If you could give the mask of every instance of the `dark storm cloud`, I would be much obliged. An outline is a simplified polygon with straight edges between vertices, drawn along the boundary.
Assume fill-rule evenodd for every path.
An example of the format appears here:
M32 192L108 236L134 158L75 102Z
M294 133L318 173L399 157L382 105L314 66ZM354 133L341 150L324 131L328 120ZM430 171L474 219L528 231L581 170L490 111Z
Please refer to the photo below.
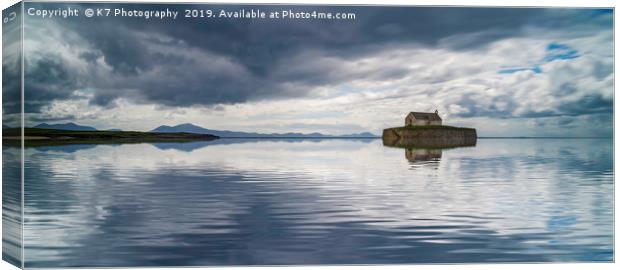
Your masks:
M512 118L516 117L527 118L540 118L560 116L575 116L597 114L613 114L613 99L605 97L597 93L583 95L575 101L565 101L559 106L534 111L530 110L520 113L514 113L518 106L511 96L505 96L495 97L488 102L481 102L474 96L464 95L454 103L468 110L462 113L455 114L455 116L464 117L480 117L503 118ZM503 104L500 106L497 104Z
M2 68L2 73L3 78L2 83L2 96L3 100L2 104L3 114L12 114L21 112L21 80L20 71L21 67L18 63L15 62L11 63L3 63Z
M595 114L604 113L613 114L613 99L603 97L602 95L595 93L584 96L577 100L571 102L567 102L563 104L560 108L560 113L563 115L580 115Z
M24 91L25 109L25 113L37 112L41 106L46 105L48 101L61 98L67 98L72 94L76 87L79 87L78 79L67 67L67 65L59 58L51 55L43 57L32 63L29 60L25 61L25 84L27 87L27 91Z
M355 59L380 52L389 46L443 47L454 50L474 50L482 48L488 43L505 37L522 35L525 26L555 29L569 28L573 31L611 24L610 15L587 10L562 10L519 8L447 8L443 7L407 8L403 7L273 6L154 5L122 5L126 9L161 9L169 8L181 11L187 8L209 8L215 10L261 9L266 12L277 10L348 12L356 12L356 20L346 21L287 20L264 21L231 19L191 19L181 18L175 21L148 20L131 18L101 18L58 20L53 24L45 24L29 18L40 27L59 27L67 35L79 35L86 51L79 54L79 58L95 66L99 59L112 68L111 74L105 76L80 73L80 80L76 79L77 71L65 70L66 66L51 54L31 64L29 90L39 92L28 97L34 102L30 110L37 110L40 104L56 99L68 98L76 87L94 88L94 104L107 105L116 98L123 97L142 103L153 103L170 106L212 105L238 103L256 100L302 96L309 95L314 87L338 84L353 79L351 74L385 80L404 76L408 71L402 67L371 73L352 73L337 66L312 66L301 61L291 61L305 52L315 52L342 59ZM45 3L27 3L28 7L53 9L60 5ZM122 7L117 4L88 4L81 7Z
M2 52L3 56L2 63L2 108L4 123L8 125L8 115L21 112L21 53L21 46L20 42L21 38L21 26L15 21L3 23L2 36ZM20 7L18 3L13 6L8 8L3 11L3 18L8 18L12 11L16 14L20 12ZM10 124L15 125L15 123L11 123Z

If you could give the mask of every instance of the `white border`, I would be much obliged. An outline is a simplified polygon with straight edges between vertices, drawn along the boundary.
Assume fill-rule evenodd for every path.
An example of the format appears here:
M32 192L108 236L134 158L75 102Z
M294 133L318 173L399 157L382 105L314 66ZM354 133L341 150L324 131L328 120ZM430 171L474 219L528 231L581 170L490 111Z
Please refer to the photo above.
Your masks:
M204 1L198 0L136 0L132 1L120 0L105 0L104 2L167 3L232 3L251 4L255 3L272 4L310 4L319 5L323 4L340 5L411 5L434 6L490 6L513 7L610 7L615 8L617 5L616 1L604 0L566 0L562 1L550 0L507 0L503 1L483 0L386 0L379 1L365 0L244 0L235 1L227 0ZM380 265L358 266L304 266L238 267L213 267L171 268L162 267L156 268L139 268L143 269L163 270L180 269L200 269L221 270L225 269L246 270L265 270L298 269L302 270L317 269L329 270L374 269L388 269L392 270L417 269L449 270L458 269L470 270L487 269L508 269L512 270L528 268L528 270L551 269L616 269L615 263L578 263L572 264L542 263L540 264L465 264L443 265ZM618 45L615 39L617 32L616 23L617 15L614 11L614 72L617 61L615 54ZM618 100L614 98L614 127L618 126L620 120L616 115L615 109L620 104ZM14 0L4 1L0 2L0 8L4 9L18 2ZM0 264L0 269L16 269L15 267L2 260ZM617 150L614 146L614 172L618 164L617 155ZM103 2L88 0L64 0L63 2ZM60 2L62 1L38 0L40 2ZM620 137L614 131L614 142ZM617 247L618 238L614 238L614 247ZM618 235L618 229L616 225L614 235ZM615 208L617 210L617 203L614 196ZM114 268L118 269L136 269L134 268ZM88 268L69 268L73 269L90 269ZM613 184L616 192L618 186ZM3 231L0 226L0 233ZM614 80L614 90L616 85ZM0 103L2 98L0 94ZM0 167L0 176L2 169Z

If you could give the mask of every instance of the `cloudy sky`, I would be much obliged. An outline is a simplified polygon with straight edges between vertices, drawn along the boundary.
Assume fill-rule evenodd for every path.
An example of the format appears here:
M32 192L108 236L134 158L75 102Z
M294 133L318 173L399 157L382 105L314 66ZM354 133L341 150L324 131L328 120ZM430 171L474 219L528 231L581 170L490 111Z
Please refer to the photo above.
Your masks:
M292 9L356 13L356 20L304 20L186 19L168 20L128 18L69 18L45 19L25 16L25 88L27 124L74 122L103 129L149 130L163 124L173 125L190 122L207 128L265 132L316 132L339 134L369 131L379 135L383 128L402 125L407 111L439 111L445 124L475 127L481 136L597 136L612 134L613 102L613 15L611 10L579 9L400 7L209 6L215 11L259 8L266 12ZM181 11L194 5L123 5L127 9L160 9L166 7ZM59 4L27 3L27 7L58 8ZM98 7L122 7L118 4L99 4Z

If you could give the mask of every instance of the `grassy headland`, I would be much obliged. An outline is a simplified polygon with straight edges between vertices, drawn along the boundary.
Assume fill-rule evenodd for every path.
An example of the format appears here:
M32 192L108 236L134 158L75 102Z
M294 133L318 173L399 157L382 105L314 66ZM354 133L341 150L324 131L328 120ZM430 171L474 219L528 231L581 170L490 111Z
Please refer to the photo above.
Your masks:
M102 144L129 143L152 142L178 142L197 141L214 140L220 137L207 134L183 133L185 132L173 133L145 132L131 131L77 131L52 129L24 128L24 138L28 146L49 145L92 143ZM3 129L3 143L7 145L19 144L21 133L21 128L10 128L8 129Z

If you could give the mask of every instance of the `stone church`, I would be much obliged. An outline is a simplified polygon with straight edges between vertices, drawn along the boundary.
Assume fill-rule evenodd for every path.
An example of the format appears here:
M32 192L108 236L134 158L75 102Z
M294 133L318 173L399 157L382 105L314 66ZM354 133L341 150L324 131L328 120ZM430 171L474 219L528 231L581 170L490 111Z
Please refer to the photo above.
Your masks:
M406 116L405 121L405 126L428 125L442 125L442 119L439 115L437 109L434 113L418 112L411 112Z

